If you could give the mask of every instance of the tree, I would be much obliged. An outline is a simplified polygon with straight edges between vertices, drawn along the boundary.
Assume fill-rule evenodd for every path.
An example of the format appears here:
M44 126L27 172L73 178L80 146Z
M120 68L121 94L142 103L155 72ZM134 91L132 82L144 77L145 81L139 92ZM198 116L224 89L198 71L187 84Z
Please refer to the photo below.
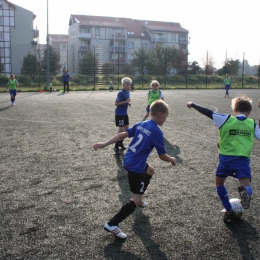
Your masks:
M62 65L60 65L60 54L53 49L52 46L49 46L49 55L50 73L51 75L55 75L59 72ZM44 71L46 71L47 65L47 49L44 50L44 56L41 65L41 69Z
M134 72L137 72L141 74L146 73L154 75L165 75L168 73L177 66L178 52L176 48L170 47L166 47L159 45L157 45L155 49L151 50L147 50L142 48L137 51L134 52L133 57L131 61L131 64L134 69Z
M217 71L218 76L219 75L223 75L227 74L235 76L239 74L239 69L241 66L241 65L238 59L237 60L229 59L225 62L225 63L223 67Z
M260 76L260 64L258 67L257 74L259 78Z
M215 74L213 73L217 70L216 69L214 66L214 61L212 56L207 57L209 56L205 57L207 58L202 59L202 61L204 66L204 70L202 70L200 71L204 74L210 75Z
M82 59L79 61L78 66L78 73L80 74L84 74L89 76L93 76L95 71L96 70L98 65L98 61L93 52L91 51L87 51L89 52L86 52Z
M201 68L198 64L198 62L194 61L188 66L189 72L189 74L199 74L201 70Z
M26 75L28 75L33 76L38 74L39 72L40 64L38 60L36 55L34 54L28 53L23 59L21 70L21 74Z
M149 66L148 64L150 57L150 51L146 50L142 48L141 48L133 53L133 57L131 61L131 64L135 72L142 74L147 71Z
M102 66L102 73L106 75L110 74L114 74L115 72L115 65L113 63L105 62Z

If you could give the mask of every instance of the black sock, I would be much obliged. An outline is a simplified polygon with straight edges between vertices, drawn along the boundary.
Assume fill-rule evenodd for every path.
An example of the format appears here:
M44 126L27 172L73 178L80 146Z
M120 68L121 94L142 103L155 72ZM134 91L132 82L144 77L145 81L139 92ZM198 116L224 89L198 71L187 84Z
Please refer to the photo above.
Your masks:
M116 146L118 149L120 142L116 142L115 144L115 148Z
M136 205L133 201L129 200L125 205L124 204L118 213L111 219L110 220L108 223L109 226L118 226L120 222L121 222L135 211Z
M150 183L150 179L152 178L152 175L145 174L145 181L144 186L144 190L145 192L147 188Z

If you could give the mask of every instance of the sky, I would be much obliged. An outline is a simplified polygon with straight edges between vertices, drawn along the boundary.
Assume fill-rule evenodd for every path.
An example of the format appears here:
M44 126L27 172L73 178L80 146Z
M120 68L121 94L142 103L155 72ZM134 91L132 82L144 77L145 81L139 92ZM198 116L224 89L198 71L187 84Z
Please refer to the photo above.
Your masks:
M94 0L90 1L82 0L73 0L69 1L59 0L8 0L10 2L33 12L36 16L34 23L34 27L40 31L40 43L46 43L47 27L47 3L48 1L48 8L49 34L68 34L68 25L71 14L133 18L131 19L162 21L179 23L185 29L189 31L190 43L188 47L189 51L189 62L196 61L202 66L208 58L212 58L216 68L221 68L226 59L238 59L242 62L244 58L251 66L260 64L260 51L259 14L259 0L250 0L246 1L232 0L220 0L216 1L210 0L159 0L161 1L135 0L128 1L120 0Z

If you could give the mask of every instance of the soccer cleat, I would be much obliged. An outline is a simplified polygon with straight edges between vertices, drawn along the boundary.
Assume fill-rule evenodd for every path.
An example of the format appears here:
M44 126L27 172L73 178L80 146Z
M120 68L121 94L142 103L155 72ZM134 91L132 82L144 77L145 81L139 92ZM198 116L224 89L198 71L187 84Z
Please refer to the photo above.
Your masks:
M122 144L124 143L120 143L119 146L122 150L125 150L127 148Z
M119 155L120 154L119 149L118 147L114 147L114 150L117 155Z
M122 239L126 239L127 237L127 235L123 233L119 227L117 226L109 226L107 221L104 226L104 228L107 232L111 232L112 234L118 238Z
M251 197L250 196L248 193L248 192L245 186L240 186L239 185L238 190L241 200L242 207L245 209L248 209L250 206Z
M140 207L144 208L148 206L148 203L144 201L143 201L141 206Z
M12 105L15 106L15 103L13 101Z
M230 221L232 219L236 217L236 214L232 208L229 212L225 212L224 215L223 221L226 223Z

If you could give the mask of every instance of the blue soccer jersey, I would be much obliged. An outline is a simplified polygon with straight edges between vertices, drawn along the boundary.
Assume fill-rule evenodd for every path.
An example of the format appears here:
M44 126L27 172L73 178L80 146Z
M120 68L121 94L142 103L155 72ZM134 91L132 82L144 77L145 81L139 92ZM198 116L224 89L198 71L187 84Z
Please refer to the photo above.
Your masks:
M127 92L123 89L119 91L116 99L116 102L120 102L125 101L130 98L130 93L129 91ZM127 110L129 105L130 104L126 103L125 104L117 106L115 111L115 115L123 115L121 116L127 115Z
M157 151L158 155L166 154L167 152L164 143L163 133L155 121L151 120L147 120L139 123L135 125L131 128L128 128L128 138L134 137L133 138L125 154L124 159L124 167L128 170L133 172L142 174L145 173L146 163L148 157L154 147Z

